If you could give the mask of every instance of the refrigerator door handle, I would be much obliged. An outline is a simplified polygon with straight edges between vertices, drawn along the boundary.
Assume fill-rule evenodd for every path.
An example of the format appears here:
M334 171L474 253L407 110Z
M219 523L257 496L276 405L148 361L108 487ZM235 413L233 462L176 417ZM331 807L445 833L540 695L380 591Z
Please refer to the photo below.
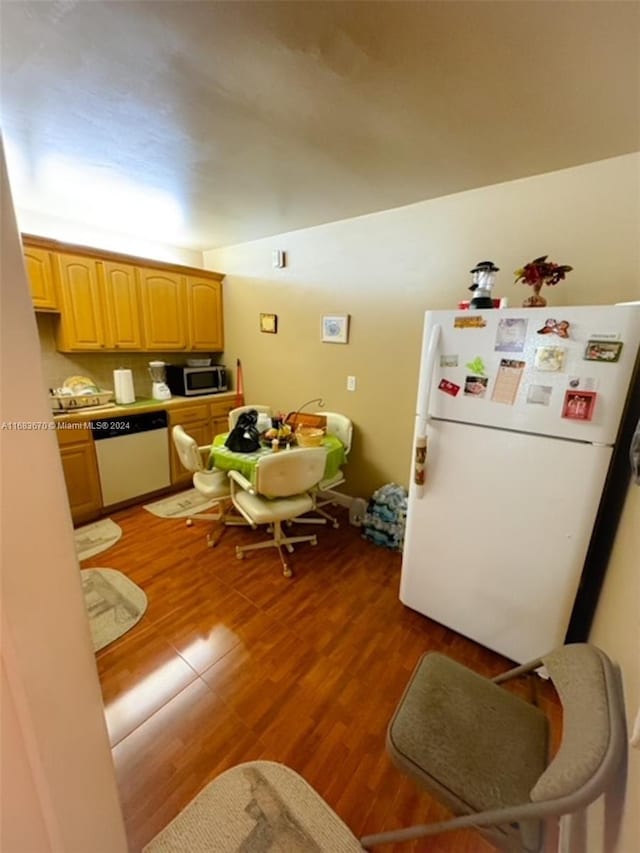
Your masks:
M423 362L424 367L421 373L421 381L418 393L418 403L417 407L418 423L417 437L421 438L426 436L426 426L429 415L429 404L432 386L433 373L441 335L441 325L435 324L432 328L427 342L426 351Z
M426 346L426 355L423 351L423 365L418 393L417 410L417 422L414 455L414 469L413 473L414 493L417 499L421 499L424 493L425 471L427 451L427 422L429 415L429 403L432 385L433 373L441 335L441 328L440 324L435 324L431 330Z

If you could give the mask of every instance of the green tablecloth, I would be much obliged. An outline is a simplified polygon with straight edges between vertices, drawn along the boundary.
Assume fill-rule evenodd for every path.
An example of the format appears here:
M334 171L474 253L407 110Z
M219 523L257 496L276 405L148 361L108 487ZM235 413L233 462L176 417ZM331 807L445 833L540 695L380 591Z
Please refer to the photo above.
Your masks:
M214 437L210 455L210 465L222 470L237 470L254 485L257 465L260 458L273 453L271 449L266 447L252 453L241 453L233 452L224 446L228 433L224 433ZM323 438L323 446L328 450L323 479L332 478L345 463L345 455L344 446L340 440L334 436L328 435ZM283 449L277 452L284 453L294 453L301 449L295 447L290 449Z

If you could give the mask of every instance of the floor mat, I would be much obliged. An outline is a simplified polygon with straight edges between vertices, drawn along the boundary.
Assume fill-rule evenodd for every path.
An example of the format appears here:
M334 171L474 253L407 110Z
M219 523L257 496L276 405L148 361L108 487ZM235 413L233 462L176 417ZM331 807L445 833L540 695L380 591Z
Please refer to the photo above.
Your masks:
M89 620L95 653L108 645L128 631L142 618L147 608L147 598L142 590L121 572L108 568L93 568L81 570L81 577L86 609Z
M188 517L204 511L216 505L219 501L213 501L206 498L202 495L195 488L184 492L179 493L150 504L144 505L144 509L159 517L168 518Z
M107 518L76 529L74 533L76 552L79 560L85 560L104 551L116 543L122 537L122 530L112 519Z

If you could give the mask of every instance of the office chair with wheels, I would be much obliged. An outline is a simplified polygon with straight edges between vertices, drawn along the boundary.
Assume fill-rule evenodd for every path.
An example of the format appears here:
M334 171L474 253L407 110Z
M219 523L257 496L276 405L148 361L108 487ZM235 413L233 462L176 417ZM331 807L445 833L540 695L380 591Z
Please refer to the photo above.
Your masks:
M336 487L342 485L346 480L343 468L340 468L332 477L321 480L317 487L315 512L323 518L308 518L300 519L301 522L312 523L325 523L329 520L334 528L339 528L339 522L335 517L322 508L335 503L335 497L333 493ZM352 441L353 429L351 420L343 414L331 412L318 412L314 414L326 416L326 434L336 436L343 444L345 451L345 464L347 463Z
M312 491L322 477L326 461L326 448L300 448L267 455L260 458L256 467L255 486L236 470L229 471L232 502L241 515L254 527L261 525L272 525L273 537L259 543L236 547L236 555L240 560L247 551L276 546L282 563L284 576L291 577L292 573L283 553L283 548L292 553L294 544L307 541L317 545L317 536L311 535L289 537L282 532L282 523L314 509L315 501Z
M626 730L620 671L601 650L590 644L566 645L490 680L436 651L422 656L388 726L386 746L394 763L458 816L448 820L361 837L361 845L368 850L382 844L415 839L463 828L475 828L502 850L536 853L542 849L545 821L561 817L561 838L572 850L572 829L579 821L585 808L607 790L621 770L626 750ZM541 710L500 686L510 680L534 670L544 666L561 700L563 717L561 745L552 760L548 758L548 720Z
M225 502L230 502L231 497L228 479L226 473L215 468L207 469L206 464L210 450L210 445L199 447L196 442L184 429L181 425L175 425L172 429L172 438L182 466L193 474L192 480L194 488L204 497L217 502L217 514L197 513L188 517L186 522L189 527L196 521L209 521L216 522L207 536L208 547L215 547L219 541L225 529L225 524L236 524L240 521L229 518L225 510Z

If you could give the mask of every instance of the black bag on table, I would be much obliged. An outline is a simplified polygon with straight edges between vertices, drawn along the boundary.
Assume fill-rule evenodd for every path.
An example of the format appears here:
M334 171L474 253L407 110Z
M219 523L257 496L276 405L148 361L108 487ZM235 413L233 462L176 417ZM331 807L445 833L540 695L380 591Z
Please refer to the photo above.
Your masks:
M259 433L257 428L258 412L252 409L240 414L236 424L229 434L225 442L225 446L233 452L246 453L254 452L259 449L260 445Z

